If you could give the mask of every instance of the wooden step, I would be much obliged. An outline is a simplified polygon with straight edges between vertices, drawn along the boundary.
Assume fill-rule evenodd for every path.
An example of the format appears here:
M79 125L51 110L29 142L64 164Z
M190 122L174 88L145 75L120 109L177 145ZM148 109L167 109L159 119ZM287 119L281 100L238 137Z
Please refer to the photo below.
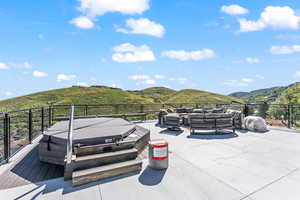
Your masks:
M138 154L138 150L134 148L130 149L122 150L119 151L102 153L90 155L78 157L77 156L73 164L73 169L75 170L79 170L86 169L99 166L110 164L118 162L121 162L135 159L136 158Z
M142 161L139 159L134 159L136 160L132 160L118 163L101 166L82 170L74 171L72 175L72 182L73 186L77 186L88 183L101 180L108 178L114 177L120 175L126 174L132 172L137 172L141 171L142 167Z
M82 156L94 154L106 152L116 151L121 150L134 148L135 144L135 141L133 140L129 140L131 141L121 141L118 143L111 143L95 145L88 146L76 147L74 149L76 156Z

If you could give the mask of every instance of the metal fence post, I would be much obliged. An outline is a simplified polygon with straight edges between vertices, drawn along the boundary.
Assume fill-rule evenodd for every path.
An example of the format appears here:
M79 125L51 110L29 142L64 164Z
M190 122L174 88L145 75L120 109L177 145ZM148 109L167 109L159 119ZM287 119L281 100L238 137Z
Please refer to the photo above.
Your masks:
M140 107L140 112L143 113L144 111L144 105L142 103Z
M54 120L54 107L51 107L51 126Z
M41 131L43 135L44 132L44 107L42 107L41 110Z
M32 111L33 110L29 109L28 118L28 130L29 136L28 134L29 138L28 136L29 140L29 143L32 143Z
M3 130L4 128L4 158L7 163L9 160L10 154L9 156L10 152L9 154L10 148L9 149L10 144L9 146L10 141L9 132L9 117L7 113L6 112L5 117L3 121L4 125Z
M115 106L115 114L118 114L119 112L119 105L117 103Z
M85 105L85 110L84 115L87 116L88 114L88 105Z
M291 105L291 126L294 127L294 105Z
M48 125L50 128L51 124L51 116L52 118L51 114L52 116L51 111L51 106L49 106L48 111Z
M288 117L287 115L288 118L287 121L288 119L288 128L291 128L291 106L289 103L288 107L288 111L287 109L288 113L287 112Z

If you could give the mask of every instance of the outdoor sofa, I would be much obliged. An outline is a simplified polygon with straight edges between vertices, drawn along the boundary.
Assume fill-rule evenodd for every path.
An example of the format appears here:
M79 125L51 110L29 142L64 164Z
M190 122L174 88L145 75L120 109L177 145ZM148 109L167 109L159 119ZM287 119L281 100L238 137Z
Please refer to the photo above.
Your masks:
M194 135L196 130L213 130L217 133L221 130L226 130L230 129L234 134L235 132L235 126L234 121L233 114L225 113L193 113L188 115L189 121L190 133Z
M235 128L241 128L241 122L242 116L241 112L234 110L227 110L222 107L212 107L208 108L197 108L193 109L183 108L176 108L175 112L164 110L166 109L161 109L158 115L159 120L159 124L167 126L170 129L176 130L180 128L180 124L186 126L190 128L191 134L194 134L196 130L213 130L217 133L222 130L227 130L229 129L235 132Z

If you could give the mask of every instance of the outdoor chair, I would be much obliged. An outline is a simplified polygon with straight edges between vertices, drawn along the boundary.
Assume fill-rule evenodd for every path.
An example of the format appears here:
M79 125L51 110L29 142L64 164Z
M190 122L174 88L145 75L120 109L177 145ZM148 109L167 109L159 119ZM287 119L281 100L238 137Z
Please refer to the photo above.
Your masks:
M176 130L180 129L180 118L179 114L175 113L170 113L164 116L165 125L169 128L168 129Z
M158 124L163 125L165 122L165 117L168 113L169 112L165 109L160 109L159 113L158 114Z
M233 115L233 117L235 128L239 128L240 129L242 128L242 124L244 116L245 115L241 112L242 111L229 109L225 112L228 113L229 113Z

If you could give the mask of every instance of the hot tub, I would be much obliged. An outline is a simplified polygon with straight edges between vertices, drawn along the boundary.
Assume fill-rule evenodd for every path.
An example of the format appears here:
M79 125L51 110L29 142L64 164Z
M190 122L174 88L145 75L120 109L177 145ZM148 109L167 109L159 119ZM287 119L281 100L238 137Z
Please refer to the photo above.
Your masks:
M121 141L131 134L143 130L149 132L149 131L137 126L136 124L132 123L120 118L89 118L87 119L75 119L73 127L73 147L87 146L103 144L114 144L119 141ZM64 160L66 153L67 146L68 126L69 121L63 121L57 123L51 127L44 133L43 137L40 142L39 147L39 152L40 160L46 162L55 164L64 165Z

